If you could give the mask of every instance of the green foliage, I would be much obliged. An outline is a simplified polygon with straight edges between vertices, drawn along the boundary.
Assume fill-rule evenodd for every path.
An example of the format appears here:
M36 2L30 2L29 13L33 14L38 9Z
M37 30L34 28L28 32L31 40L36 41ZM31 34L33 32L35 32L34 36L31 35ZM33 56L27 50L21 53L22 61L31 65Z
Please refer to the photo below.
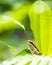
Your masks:
M30 61L25 64L26 65L30 65L32 61Z
M14 46L9 45L6 43L2 41L0 41L0 45L1 44L8 47L13 51L17 50L13 47Z
M18 24L20 26L25 30L24 26L19 22L11 17L7 16L0 15L0 33L7 30L11 30L14 29L12 30L17 29Z
M28 12L30 7L32 4L31 2L26 3L28 2L24 3L23 3L19 5L20 6L15 8L15 4L14 6L13 13L13 17L21 22L28 16Z
M20 56L24 56L26 54L31 54L31 51L28 49L24 49L23 51L16 55L17 56L22 55Z
M9 59L9 55L11 57L10 55L14 56L12 54L8 54L12 52L9 51L7 52L8 47L11 51L12 49L16 58L13 59L12 57L12 60L6 61L6 63L7 64L4 63L5 61L2 63L1 64L1 65L5 64L6 65L8 65L7 63L9 62L9 65L47 65L52 65L51 60L52 62L52 57L51 58L49 57L39 56L33 55L29 49L25 49L26 48L26 44L20 41L17 35L18 33L17 28L18 30L18 26L20 26L24 31L26 28L26 27L29 28L29 24L30 25L33 32L34 37L38 48L42 53L44 55L52 56L52 31L51 32L52 28L52 23L51 21L52 17L52 13L51 9L45 2L41 1L36 1L34 4L32 3L36 0L1 0L0 3L1 9L0 13L1 11L0 18L0 45L1 43L0 47L0 51L1 49L0 54L0 60L5 60L5 55L6 57L7 55ZM17 52L16 56L14 51L17 51L16 48L17 46L17 48L20 53ZM17 31L17 32L16 36L15 33L13 32ZM21 49L22 50L23 48L24 50L20 52L20 50ZM15 46L16 45L15 49L13 46ZM30 22L29 20L30 17ZM30 12L29 10L30 8ZM29 14L29 18L28 16ZM20 48L19 50L19 46ZM25 28L24 26L25 25ZM2 45L4 46L1 46Z
M49 47L50 49L52 47L51 44L52 46L51 42L52 44L51 39L52 39L51 36L52 33L50 29L52 28L51 17L52 19L51 9L50 8L45 2L41 1L36 1L32 6L29 12L30 21L32 32L33 30L33 33L37 46L42 53L43 55L47 55L48 53ZM50 53L51 51L51 49L50 51L49 53L52 54ZM51 15L50 16L50 14L51 14ZM49 45L50 45L51 46L49 46Z

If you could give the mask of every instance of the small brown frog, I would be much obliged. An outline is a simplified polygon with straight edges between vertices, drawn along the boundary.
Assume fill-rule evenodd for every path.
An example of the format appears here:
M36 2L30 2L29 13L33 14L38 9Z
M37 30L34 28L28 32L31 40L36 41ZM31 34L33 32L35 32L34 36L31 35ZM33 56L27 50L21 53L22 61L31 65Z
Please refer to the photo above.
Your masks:
M34 54L38 55L42 55L42 54L36 46L37 45L34 45L33 41L29 40L27 41L30 48Z

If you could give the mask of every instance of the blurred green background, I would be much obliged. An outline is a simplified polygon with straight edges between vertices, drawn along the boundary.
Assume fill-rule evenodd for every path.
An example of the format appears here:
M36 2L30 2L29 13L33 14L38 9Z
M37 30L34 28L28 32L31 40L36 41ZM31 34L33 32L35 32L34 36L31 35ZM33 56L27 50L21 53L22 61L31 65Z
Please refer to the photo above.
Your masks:
M19 53L21 51L26 48L28 48L28 45L25 43L27 43L26 40L30 40L28 39L33 40L34 40L32 32L30 28L30 21L28 15L29 9L31 6L36 0L0 0L0 16L2 15L3 16L8 16L12 18L13 19L17 20L18 21L23 25L24 25L25 29L25 32L20 26L16 26L18 27L12 25L11 21L10 19L11 26L11 28L9 23L7 23L8 21L7 17L6 19L4 18L2 18L3 20L2 22L1 17L0 18L0 41L2 41L3 43L2 43L0 42L0 61L2 61L6 59L8 59L14 56L15 56L15 54ZM16 49L17 50L13 51L5 45L3 44L4 43L6 43L16 48ZM47 1L48 0L43 0L51 7L52 7L52 3L51 5L52 1L51 0ZM6 24L5 23L3 24L4 21L6 21Z

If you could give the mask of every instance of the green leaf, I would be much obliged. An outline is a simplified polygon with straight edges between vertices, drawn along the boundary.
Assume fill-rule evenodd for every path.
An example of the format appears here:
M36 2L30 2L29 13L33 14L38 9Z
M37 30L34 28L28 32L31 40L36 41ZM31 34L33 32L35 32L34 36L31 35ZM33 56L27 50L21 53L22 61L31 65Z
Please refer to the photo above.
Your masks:
M33 61L29 61L24 65L30 65L32 62Z
M15 50L17 49L12 46L2 41L0 41L0 45L1 44L10 48L12 51L17 51Z
M25 49L18 54L15 56L19 56L19 55L23 56L27 54L31 54L31 51L29 49Z
M47 55L48 51L49 43L49 21L50 23L49 18L49 14L51 10L50 9L50 8L45 2L41 1L36 1L32 6L29 12L30 22L31 28L33 32L33 33L37 46L42 53L43 55Z
M18 25L19 26L25 30L25 27L18 21L12 18L12 17L0 15L0 33L4 31L17 29Z
M13 5L13 9L9 11L3 13L4 16L8 16L11 17L16 20L22 23L25 27L25 28L29 28L29 19L28 14L30 7L32 4L33 3L26 1L28 2L18 2ZM18 28L19 28L19 27L18 26Z
M49 44L48 51L47 55L50 56L52 56L52 11L50 11L49 14L49 30L48 28L49 32ZM48 37L48 36L47 35L47 37ZM48 43L47 42L47 44L48 44Z
M33 3L26 1L28 2L18 2L13 5L13 9L10 11L8 11L2 14L15 18L13 19L15 19L21 22L25 22L24 21L28 16L29 9L32 4Z
M14 25L15 23L18 27L18 25L25 30L25 28L19 21L15 20L12 21L14 21Z
M15 7L17 8L14 8L12 12L13 12L13 15L12 16L16 19L21 22L28 16L29 9L32 4L31 2L27 2L25 3L21 3L23 4L18 3L16 4L20 4L18 8L18 6L13 6Z

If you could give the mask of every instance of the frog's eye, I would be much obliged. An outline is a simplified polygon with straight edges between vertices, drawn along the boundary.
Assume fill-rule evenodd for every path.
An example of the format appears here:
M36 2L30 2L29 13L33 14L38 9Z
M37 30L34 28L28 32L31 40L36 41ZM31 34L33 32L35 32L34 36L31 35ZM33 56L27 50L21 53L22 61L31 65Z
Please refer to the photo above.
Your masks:
M32 44L33 42L30 40L27 41Z

